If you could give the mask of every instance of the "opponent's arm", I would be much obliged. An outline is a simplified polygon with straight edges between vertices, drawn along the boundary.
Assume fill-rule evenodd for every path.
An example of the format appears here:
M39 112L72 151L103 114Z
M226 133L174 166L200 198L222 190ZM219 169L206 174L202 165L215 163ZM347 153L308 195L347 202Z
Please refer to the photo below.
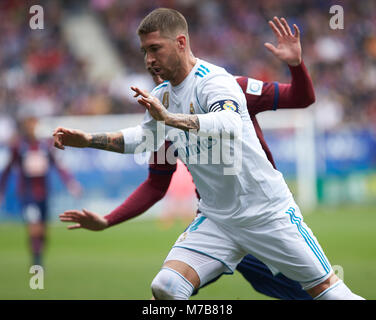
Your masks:
M289 67L292 76L290 84L278 83L279 97L277 104L277 108L305 108L314 103L315 101L315 94L313 85L312 80L304 63L304 61L299 65L294 67L290 66Z
M246 77L237 77L237 81L246 96L248 110L250 115L269 110L274 110L284 108L306 108L315 102L315 93L311 78L303 61L299 66L293 67L289 66L291 74L291 83L267 82L263 82L259 94L252 93L249 88L257 80Z
M143 183L120 205L104 217L96 213L83 209L82 211L78 210L68 210L59 216L62 222L75 222L76 224L68 226L68 229L75 229L84 228L90 230L97 231L102 230L137 216L143 213L161 199L162 199L167 191L173 174L176 169L176 164L149 164L149 174L147 180ZM156 160L156 151L153 156Z
M140 185L124 202L104 217L108 221L107 227L115 225L135 217L143 213L164 197L168 189L172 177L172 173L168 173L165 175L149 171L148 179Z
M68 229L76 229L83 228L94 231L99 231L135 217L143 213L161 199L163 198L167 190L171 180L171 175L160 175L153 173L149 173L147 180L140 185L124 202L104 217L99 214L89 211L85 209L81 210L68 210L59 216L61 222L75 222L75 224L68 226Z
M302 58L299 28L294 24L295 33L293 34L287 22L284 18L279 19L275 16L273 21L268 21L277 39L278 43L277 47L269 43L264 44L277 58L288 64L291 75L291 83L263 82L253 79L245 77L238 77L237 80L246 96L248 109L250 114L256 114L263 111L270 110L274 110L278 108L304 108L315 102L315 95L312 81Z

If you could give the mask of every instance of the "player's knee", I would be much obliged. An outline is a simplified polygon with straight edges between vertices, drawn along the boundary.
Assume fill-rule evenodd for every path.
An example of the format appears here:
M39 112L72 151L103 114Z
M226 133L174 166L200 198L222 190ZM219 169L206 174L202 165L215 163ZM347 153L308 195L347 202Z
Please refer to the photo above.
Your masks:
M346 286L342 280L339 280L314 298L316 300L363 300L365 299L360 296L355 294Z
M315 294L311 294L315 300L363 300L365 299L355 294L346 286L344 282L333 275L333 276L328 279L314 288L316 290Z
M154 298L158 300L187 300L191 295L194 289L192 285L188 280L175 270L168 268L162 268L152 282L151 287Z
M152 282L151 286L153 297L157 300L170 300L174 299L173 294L173 290L168 285L168 275L165 275L164 272L159 272Z
M33 223L28 225L29 235L32 237L40 237L44 236L44 224L41 222L37 222L39 223Z

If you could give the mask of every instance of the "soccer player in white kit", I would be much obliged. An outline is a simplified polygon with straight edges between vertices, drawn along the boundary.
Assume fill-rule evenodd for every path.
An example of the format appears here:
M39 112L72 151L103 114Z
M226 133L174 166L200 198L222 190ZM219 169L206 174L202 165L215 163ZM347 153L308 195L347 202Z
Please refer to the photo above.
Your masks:
M188 299L195 289L223 273L232 273L244 255L250 253L263 262L271 269L301 283L303 288L313 297L319 299L360 299L333 272L330 264L317 240L306 224L280 172L274 169L263 151L248 114L244 94L234 78L222 68L194 57L190 49L187 23L182 15L175 10L162 8L155 10L145 17L138 30L146 60L156 74L167 80L150 93L132 86L139 103L147 108L144 120L139 126L122 130L121 135L114 133L110 138L124 143L120 151L126 153L142 152L146 150L157 151L167 138L171 141L181 160L187 164L201 197L198 216L174 244L161 269L152 282L153 295L157 299ZM73 130L58 128L55 132L57 148L69 145L77 147L96 146L87 143L94 137ZM297 26L293 35L286 21L274 18L280 36L292 38L300 35ZM279 50L268 43L269 50Z

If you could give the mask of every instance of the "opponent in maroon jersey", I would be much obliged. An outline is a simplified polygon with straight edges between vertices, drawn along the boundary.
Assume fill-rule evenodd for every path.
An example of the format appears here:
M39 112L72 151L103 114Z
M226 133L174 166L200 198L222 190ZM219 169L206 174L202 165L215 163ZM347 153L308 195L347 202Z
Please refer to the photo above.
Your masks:
M33 265L41 265L43 248L46 240L46 226L48 211L48 189L47 176L50 168L55 167L59 173L62 179L67 186L70 193L76 196L80 193L81 187L66 170L61 167L56 161L52 152L51 145L51 141L42 140L38 140L35 134L35 128L38 120L34 117L27 117L21 123L20 130L21 135L14 140L11 147L11 155L10 160L6 166L0 179L0 204L4 194L5 188L12 168L18 168L17 183L17 195L21 205L23 219L27 223L33 260Z

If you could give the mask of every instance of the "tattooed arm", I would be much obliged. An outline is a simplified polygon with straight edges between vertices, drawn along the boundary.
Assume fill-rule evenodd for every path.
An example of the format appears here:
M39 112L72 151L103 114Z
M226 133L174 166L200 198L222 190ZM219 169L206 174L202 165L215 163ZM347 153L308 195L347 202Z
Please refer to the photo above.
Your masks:
M90 135L89 144L88 146L92 148L100 149L114 152L123 153L124 153L124 141L123 134L120 132L115 132L111 133L106 133L92 134Z
M71 129L59 127L53 132L54 140L54 147L64 150L65 146L69 146L79 148L84 148L88 147L93 148L115 152L124 153L124 141L122 132L102 133L96 134L92 134L86 133L80 130Z
M166 125L168 125L185 131L194 130L198 131L200 129L199 120L197 116L198 115L177 114L169 113L166 119L165 120Z

